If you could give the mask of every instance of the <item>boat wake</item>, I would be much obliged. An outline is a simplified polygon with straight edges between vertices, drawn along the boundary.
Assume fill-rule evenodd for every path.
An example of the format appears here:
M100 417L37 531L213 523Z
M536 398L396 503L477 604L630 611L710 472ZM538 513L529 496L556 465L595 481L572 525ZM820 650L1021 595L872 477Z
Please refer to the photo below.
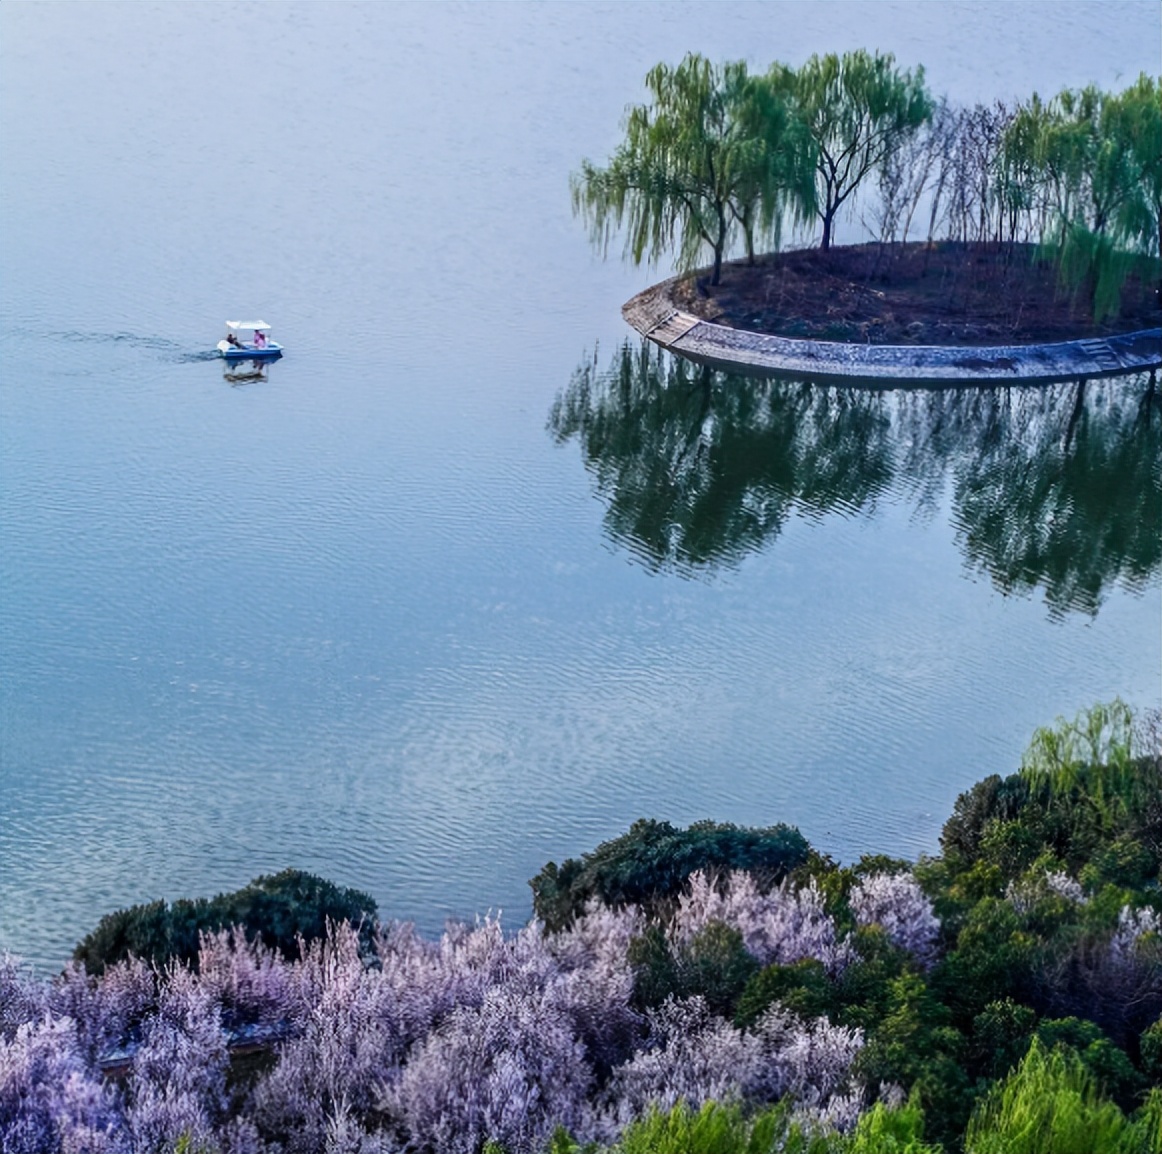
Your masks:
M116 345L143 352L156 354L158 359L171 363L194 363L218 360L216 351L201 349L193 350L172 339L155 336L148 336L127 332L90 332L74 330L37 334L39 339L74 344Z
M151 350L173 354L182 353L182 345L167 338L148 336L126 332L107 333L70 330L46 333L47 339L73 343L117 344L144 350Z

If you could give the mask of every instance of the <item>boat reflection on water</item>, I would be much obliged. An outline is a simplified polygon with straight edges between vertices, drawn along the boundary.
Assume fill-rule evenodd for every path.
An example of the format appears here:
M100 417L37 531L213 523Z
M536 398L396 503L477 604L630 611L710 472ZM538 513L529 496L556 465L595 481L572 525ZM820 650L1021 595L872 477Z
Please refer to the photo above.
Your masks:
M986 573L1004 594L1041 591L1053 617L1077 610L1094 616L1113 585L1140 591L1158 574L1162 553L1162 407L1152 373L1046 385L887 390L731 375L683 360L644 343L623 345L603 369L594 357L581 365L553 405L547 426L559 444L575 439L606 508L605 531L648 566L691 574L738 565L747 554L772 544L789 518L873 512L880 496L934 509L947 490L958 543L969 568Z
M270 366L280 358L276 356L261 359L245 360L223 360L223 380L233 386L237 386L268 381Z

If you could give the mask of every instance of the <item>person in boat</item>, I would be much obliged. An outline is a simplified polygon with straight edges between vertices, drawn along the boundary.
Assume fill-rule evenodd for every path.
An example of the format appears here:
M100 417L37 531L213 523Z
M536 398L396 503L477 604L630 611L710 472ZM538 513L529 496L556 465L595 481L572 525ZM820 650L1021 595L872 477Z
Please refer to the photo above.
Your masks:
M226 342L231 346L235 348L243 348L233 331L227 332Z
M257 349L265 349L267 346L267 339L265 333L260 330L256 330L254 334L254 347Z

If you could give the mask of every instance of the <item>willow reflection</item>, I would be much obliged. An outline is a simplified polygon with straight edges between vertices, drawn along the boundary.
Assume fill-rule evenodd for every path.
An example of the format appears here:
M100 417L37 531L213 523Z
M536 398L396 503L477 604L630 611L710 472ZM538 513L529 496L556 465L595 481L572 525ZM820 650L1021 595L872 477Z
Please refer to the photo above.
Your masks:
M933 508L950 492L953 521L967 565L986 573L1006 593L1042 589L1052 614L1074 609L1094 614L1112 584L1140 590L1158 570L1162 551L1162 415L1152 381L1143 375L1087 384L884 392L730 375L669 356L648 345L626 344L603 370L595 358L581 365L553 405L548 428L560 444L576 439L606 507L606 532L650 566L694 573L732 565L776 539L789 517L873 512L878 498L891 490Z
M555 403L548 424L560 443L576 437L608 508L606 522L609 533L655 567L702 568L734 563L775 537L793 511L816 516L838 508L854 510L868 505L891 478L890 421L882 398L873 395L737 378L652 352L652 345L634 349L626 344L603 373L595 361L582 365Z

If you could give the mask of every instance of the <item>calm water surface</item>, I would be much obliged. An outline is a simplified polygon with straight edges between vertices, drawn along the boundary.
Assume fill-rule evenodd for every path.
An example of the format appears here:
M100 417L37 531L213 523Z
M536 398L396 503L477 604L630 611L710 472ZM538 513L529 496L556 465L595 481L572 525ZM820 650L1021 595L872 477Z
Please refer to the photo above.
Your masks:
M605 158L648 67L692 48L759 64L866 45L926 65L932 87L967 102L1093 82L1112 87L1156 66L1160 14L1155 3L880 5L16 5L0 7L0 332L0 945L49 967L108 909L157 897L208 894L291 864L373 892L383 911L435 930L445 917L501 907L514 923L529 914L526 880L546 860L584 851L640 817L793 823L834 856L931 851L955 794L983 774L1013 770L1033 727L1117 693L1139 707L1160 701L1160 417L1144 379L985 393L873 393L704 375L624 343L620 303L665 272L600 262L569 213L567 175L583 156ZM270 319L290 354L260 381L231 382L208 356L225 317L248 312Z

